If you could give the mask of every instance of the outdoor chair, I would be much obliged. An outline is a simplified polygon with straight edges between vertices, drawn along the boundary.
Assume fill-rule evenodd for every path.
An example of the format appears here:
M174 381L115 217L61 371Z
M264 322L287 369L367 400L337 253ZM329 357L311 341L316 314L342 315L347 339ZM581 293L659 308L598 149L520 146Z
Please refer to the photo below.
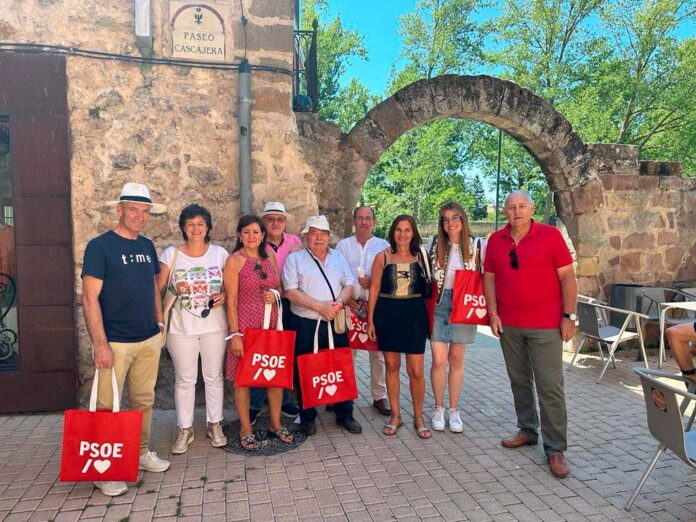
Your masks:
M640 313L608 306L597 303L585 302L579 299L577 303L579 328L581 335L576 351L568 367L568 371L571 370L579 353L587 339L592 339L598 342L600 354L603 363L603 367L596 382L600 382L610 363L616 368L614 353L620 344L634 339L638 339L644 363L647 369L647 362L642 331L640 327L640 319L647 317ZM601 325L600 318L606 318L607 312L612 312L626 316L621 328L614 327L605 322ZM632 322L636 326L636 332L626 330ZM607 345L608 355L605 361L603 345Z
M669 449L690 466L696 468L696 432L690 432L696 413L696 409L685 427L683 423L683 416L690 402L696 399L696 386L687 379L681 376L666 371L635 368L634 371L639 375L644 395L648 427L651 434L660 444L655 454L651 460L626 504L624 509L629 510L661 456L665 451ZM679 382L679 388L657 379L657 378L667 379ZM681 405L677 405L677 396L683 398ZM686 381L689 385L688 391L684 390L683 385Z
M658 321L660 314L660 305L667 303L671 304L675 303L696 302L696 295L691 294L677 289L662 287L647 287L640 290L643 297L642 312L646 314L651 321ZM694 321L694 314L687 311L683 312L673 313L665 317L666 322L672 324L681 324Z
M684 302L672 302L660 303L658 304L659 316L660 340L659 347L658 368L662 368L662 362L666 360L664 336L666 323L670 322L674 323L668 315L668 312L676 310L681 310L684 315L696 315L696 301L688 301ZM681 324L695 321L693 316L686 320L676 324Z
M579 302L580 301L587 303L592 303L607 306L609 305L609 303L596 298L578 294L577 298ZM606 310L597 307L597 314L600 326L602 327L610 324L608 314Z

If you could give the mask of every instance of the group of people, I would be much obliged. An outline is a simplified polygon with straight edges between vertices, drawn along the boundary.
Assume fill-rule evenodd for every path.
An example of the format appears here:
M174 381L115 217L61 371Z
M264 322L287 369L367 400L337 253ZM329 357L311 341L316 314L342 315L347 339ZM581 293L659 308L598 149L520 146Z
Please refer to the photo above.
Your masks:
M383 429L384 436L394 436L402 425L400 369L404 353L413 407L413 423L416 435L424 440L433 436L431 430L460 433L465 429L458 405L462 390L466 347L476 339L476 326L450 322L455 274L459 269L483 272L484 289L493 335L500 337L518 419L519 433L501 442L508 449L537 443L539 423L552 474L565 478L566 418L562 365L562 342L574 336L576 292L572 258L558 230L533 220L534 204L525 192L510 193L504 204L509 224L486 240L472 236L464 208L451 201L440 209L436 235L424 245L413 216L399 215L392 222L386 240L374 236L375 210L363 205L352 212L355 234L330 247L334 238L326 216L310 216L301 232L304 240L285 231L288 215L280 202L267 203L261 216L241 216L237 228L237 243L232 253L209 242L213 224L210 212L200 205L188 205L178 219L184 242L157 255L153 243L141 235L150 215L166 211L162 205L152 202L146 186L127 182L115 204L119 221L115 228L91 240L86 248L82 276L85 321L93 344L96 371L115 372L119 392L127 381L131 408L143 411L140 469L164 472L171 464L148 449L155 387L165 325L160 295L167 287L178 295L168 323L166 344L175 367L175 400L178 431L170 452L185 453L194 438L193 415L199 356L205 387L207 434L215 448L228 443L222 430L224 379L234 380L243 351L245 329L262 327L265 306L272 305L271 325L278 319L276 292L282 295L282 327L296 331L295 357L312 352L318 322L319 346L328 346L329 324L348 309L367 320L369 338L377 343L378 351L369 352L372 407L390 419ZM240 445L253 452L265 444L251 428L266 398L270 422L269 435L290 444L295 437L281 422L282 415L299 416L301 432L308 436L316 433L316 408L304 408L295 365L295 399L280 388L235 388L234 399L240 422ZM363 430L354 416L352 400L329 405L338 425L352 434ZM432 351L431 382L435 403L429 426L424 417L425 382L424 352L429 337ZM112 408L111 378L107 373L99 381L98 408ZM128 485L117 482L100 482L95 484L107 495L124 494ZM347 332L333 334L335 348L349 348ZM436 299L429 315L426 300ZM540 417L534 403L538 396Z

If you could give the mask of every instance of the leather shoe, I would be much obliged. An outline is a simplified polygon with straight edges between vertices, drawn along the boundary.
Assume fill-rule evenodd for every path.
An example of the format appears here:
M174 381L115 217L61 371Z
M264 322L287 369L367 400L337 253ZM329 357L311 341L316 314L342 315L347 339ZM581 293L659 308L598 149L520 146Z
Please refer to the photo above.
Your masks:
M316 423L313 419L312 421L305 421L301 422L300 427L300 431L306 436L310 436L315 435L317 430Z
M360 424L356 420L351 418L337 420L336 423L339 426L343 428L347 431L353 434L359 434L362 432L362 428Z
M386 416L391 416L391 409L387 399L382 399L373 401L373 406L381 415Z
M569 473L569 469L566 461L562 453L556 453L548 456L548 461L550 470L553 475L558 478L566 478Z
M510 449L518 448L525 445L537 445L539 440L530 438L528 435L521 431L520 431L510 438L502 439L501 445L506 448L512 448Z

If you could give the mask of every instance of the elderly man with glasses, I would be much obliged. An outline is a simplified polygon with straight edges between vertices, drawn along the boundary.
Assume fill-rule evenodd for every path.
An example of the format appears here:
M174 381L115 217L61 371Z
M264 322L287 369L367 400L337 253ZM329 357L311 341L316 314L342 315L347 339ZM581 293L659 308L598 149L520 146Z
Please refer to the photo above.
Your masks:
M575 331L577 288L572 257L560 232L556 228L533 221L534 205L529 193L518 191L510 194L505 200L504 209L508 222L506 227L494 233L489 239L485 261L484 290L489 312L492 333L500 340L512 389L519 430L514 436L502 440L503 447L512 448L537 444L539 423L551 473L558 478L565 478L569 472L563 453L567 448L567 421L562 364L562 343L573 338ZM540 417L535 406L535 389L538 397Z

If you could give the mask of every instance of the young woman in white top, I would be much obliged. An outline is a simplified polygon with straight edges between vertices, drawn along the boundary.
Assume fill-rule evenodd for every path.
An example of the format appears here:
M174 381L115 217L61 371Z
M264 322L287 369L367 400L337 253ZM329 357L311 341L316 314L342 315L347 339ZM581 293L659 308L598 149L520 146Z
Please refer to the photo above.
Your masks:
M165 249L160 259L161 270L157 277L160 290L170 284L180 296L172 310L167 339L167 347L174 363L175 373L175 404L178 427L177 436L171 447L171 454L185 453L194 438L193 424L196 382L198 374L198 360L200 355L205 389L207 428L207 436L211 438L213 447L223 447L227 442L220 425L223 418L223 370L226 347L227 321L224 308L225 296L222 286L222 271L229 254L223 247L208 243L213 221L210 212L202 206L192 204L183 209L178 221L185 243Z
M445 430L446 424L444 402L445 385L449 385L449 427L452 432L461 433L464 427L459 412L458 404L463 384L464 372L464 357L467 344L474 342L477 329L476 325L452 324L449 320L452 309L452 293L456 271L466 269L470 270L479 269L483 262L485 251L485 239L472 237L468 224L468 218L463 208L457 202L447 202L440 208L437 235L429 246L433 276L438 288L438 300L435 308L431 336L432 359L431 374L431 383L436 406L432 419L432 429L439 431Z

